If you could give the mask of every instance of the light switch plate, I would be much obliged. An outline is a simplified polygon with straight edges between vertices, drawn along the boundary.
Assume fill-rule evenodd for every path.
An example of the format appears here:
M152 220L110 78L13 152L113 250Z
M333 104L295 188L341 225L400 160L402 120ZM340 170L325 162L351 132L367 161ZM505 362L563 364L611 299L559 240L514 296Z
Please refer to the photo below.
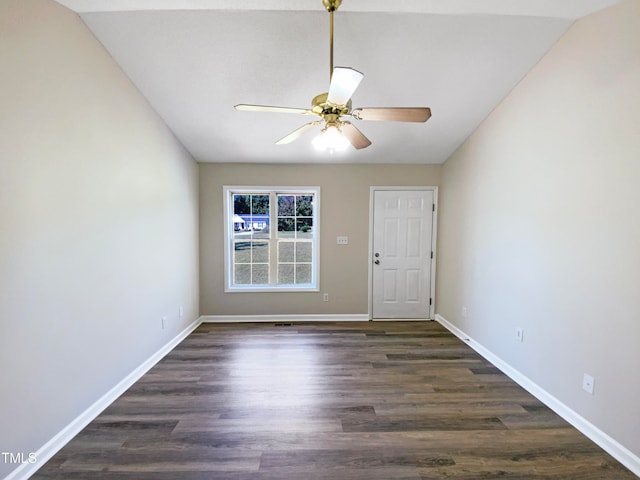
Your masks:
M348 238L348 236L337 236L337 241L335 242L339 245L346 245L349 243Z

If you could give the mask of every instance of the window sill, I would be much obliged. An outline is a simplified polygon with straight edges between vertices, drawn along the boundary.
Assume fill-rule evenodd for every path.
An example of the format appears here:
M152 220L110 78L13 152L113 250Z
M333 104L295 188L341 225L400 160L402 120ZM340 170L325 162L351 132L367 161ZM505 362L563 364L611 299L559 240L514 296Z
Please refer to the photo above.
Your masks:
M303 287L295 286L287 287L289 286L281 287L246 287L225 287L225 293L301 293L308 292L306 293L318 292L321 290L315 286Z

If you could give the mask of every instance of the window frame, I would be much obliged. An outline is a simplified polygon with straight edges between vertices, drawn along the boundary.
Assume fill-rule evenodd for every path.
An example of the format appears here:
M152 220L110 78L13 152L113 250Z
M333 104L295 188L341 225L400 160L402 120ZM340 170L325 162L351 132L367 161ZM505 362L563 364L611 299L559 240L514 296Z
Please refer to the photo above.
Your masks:
M224 185L223 190L224 256L224 293L271 292L320 292L320 208L321 195L319 186L258 186ZM297 285L284 285L280 286L276 284L260 285L233 285L234 224L232 222L234 212L233 194L268 194L276 197L281 194L288 195L301 195L310 194L314 196L314 205L312 217L313 226L312 249L312 268L311 283L303 286ZM274 259L270 261L270 268L278 265L277 261L278 229L277 202L270 201L270 209L269 216L270 222L269 237L268 241L273 243L276 254ZM274 275L272 279L278 277Z

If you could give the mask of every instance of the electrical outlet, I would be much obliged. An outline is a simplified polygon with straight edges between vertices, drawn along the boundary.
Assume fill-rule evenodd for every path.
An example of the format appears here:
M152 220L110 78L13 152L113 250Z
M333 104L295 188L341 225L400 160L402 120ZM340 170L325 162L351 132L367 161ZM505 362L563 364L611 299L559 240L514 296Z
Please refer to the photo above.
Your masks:
M524 338L524 333L523 328L517 328L516 331L516 335L517 339L519 342L523 342Z
M163 331L166 327L167 321L167 317L165 316L164 315L161 319L161 324Z
M179 317L182 318L184 313L183 307L181 305L178 310Z
M324 293L323 296L323 300L324 302L328 302L329 300L329 295L328 293Z
M583 376L582 388L588 393L592 395L593 395L594 391L594 385L595 381L594 377L590 375L585 373Z
M468 315L468 310L466 306L462 306L461 313L463 318L466 318Z

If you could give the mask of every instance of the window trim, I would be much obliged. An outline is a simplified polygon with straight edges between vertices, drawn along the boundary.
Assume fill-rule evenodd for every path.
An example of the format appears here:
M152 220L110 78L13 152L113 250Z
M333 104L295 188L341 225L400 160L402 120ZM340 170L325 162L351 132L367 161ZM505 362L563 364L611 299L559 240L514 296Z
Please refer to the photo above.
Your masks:
M321 191L320 186L263 186L223 185L224 259L224 293L271 292L320 292L320 213ZM231 256L233 252L232 246L233 238L233 225L230 221L233 217L233 204L232 197L233 193L241 193L252 194L256 193L295 194L303 194L308 193L314 195L313 223L314 229L312 272L312 283L308 286L246 285L236 286L232 284L233 274L233 262ZM277 241L277 227L269 229L270 241Z

